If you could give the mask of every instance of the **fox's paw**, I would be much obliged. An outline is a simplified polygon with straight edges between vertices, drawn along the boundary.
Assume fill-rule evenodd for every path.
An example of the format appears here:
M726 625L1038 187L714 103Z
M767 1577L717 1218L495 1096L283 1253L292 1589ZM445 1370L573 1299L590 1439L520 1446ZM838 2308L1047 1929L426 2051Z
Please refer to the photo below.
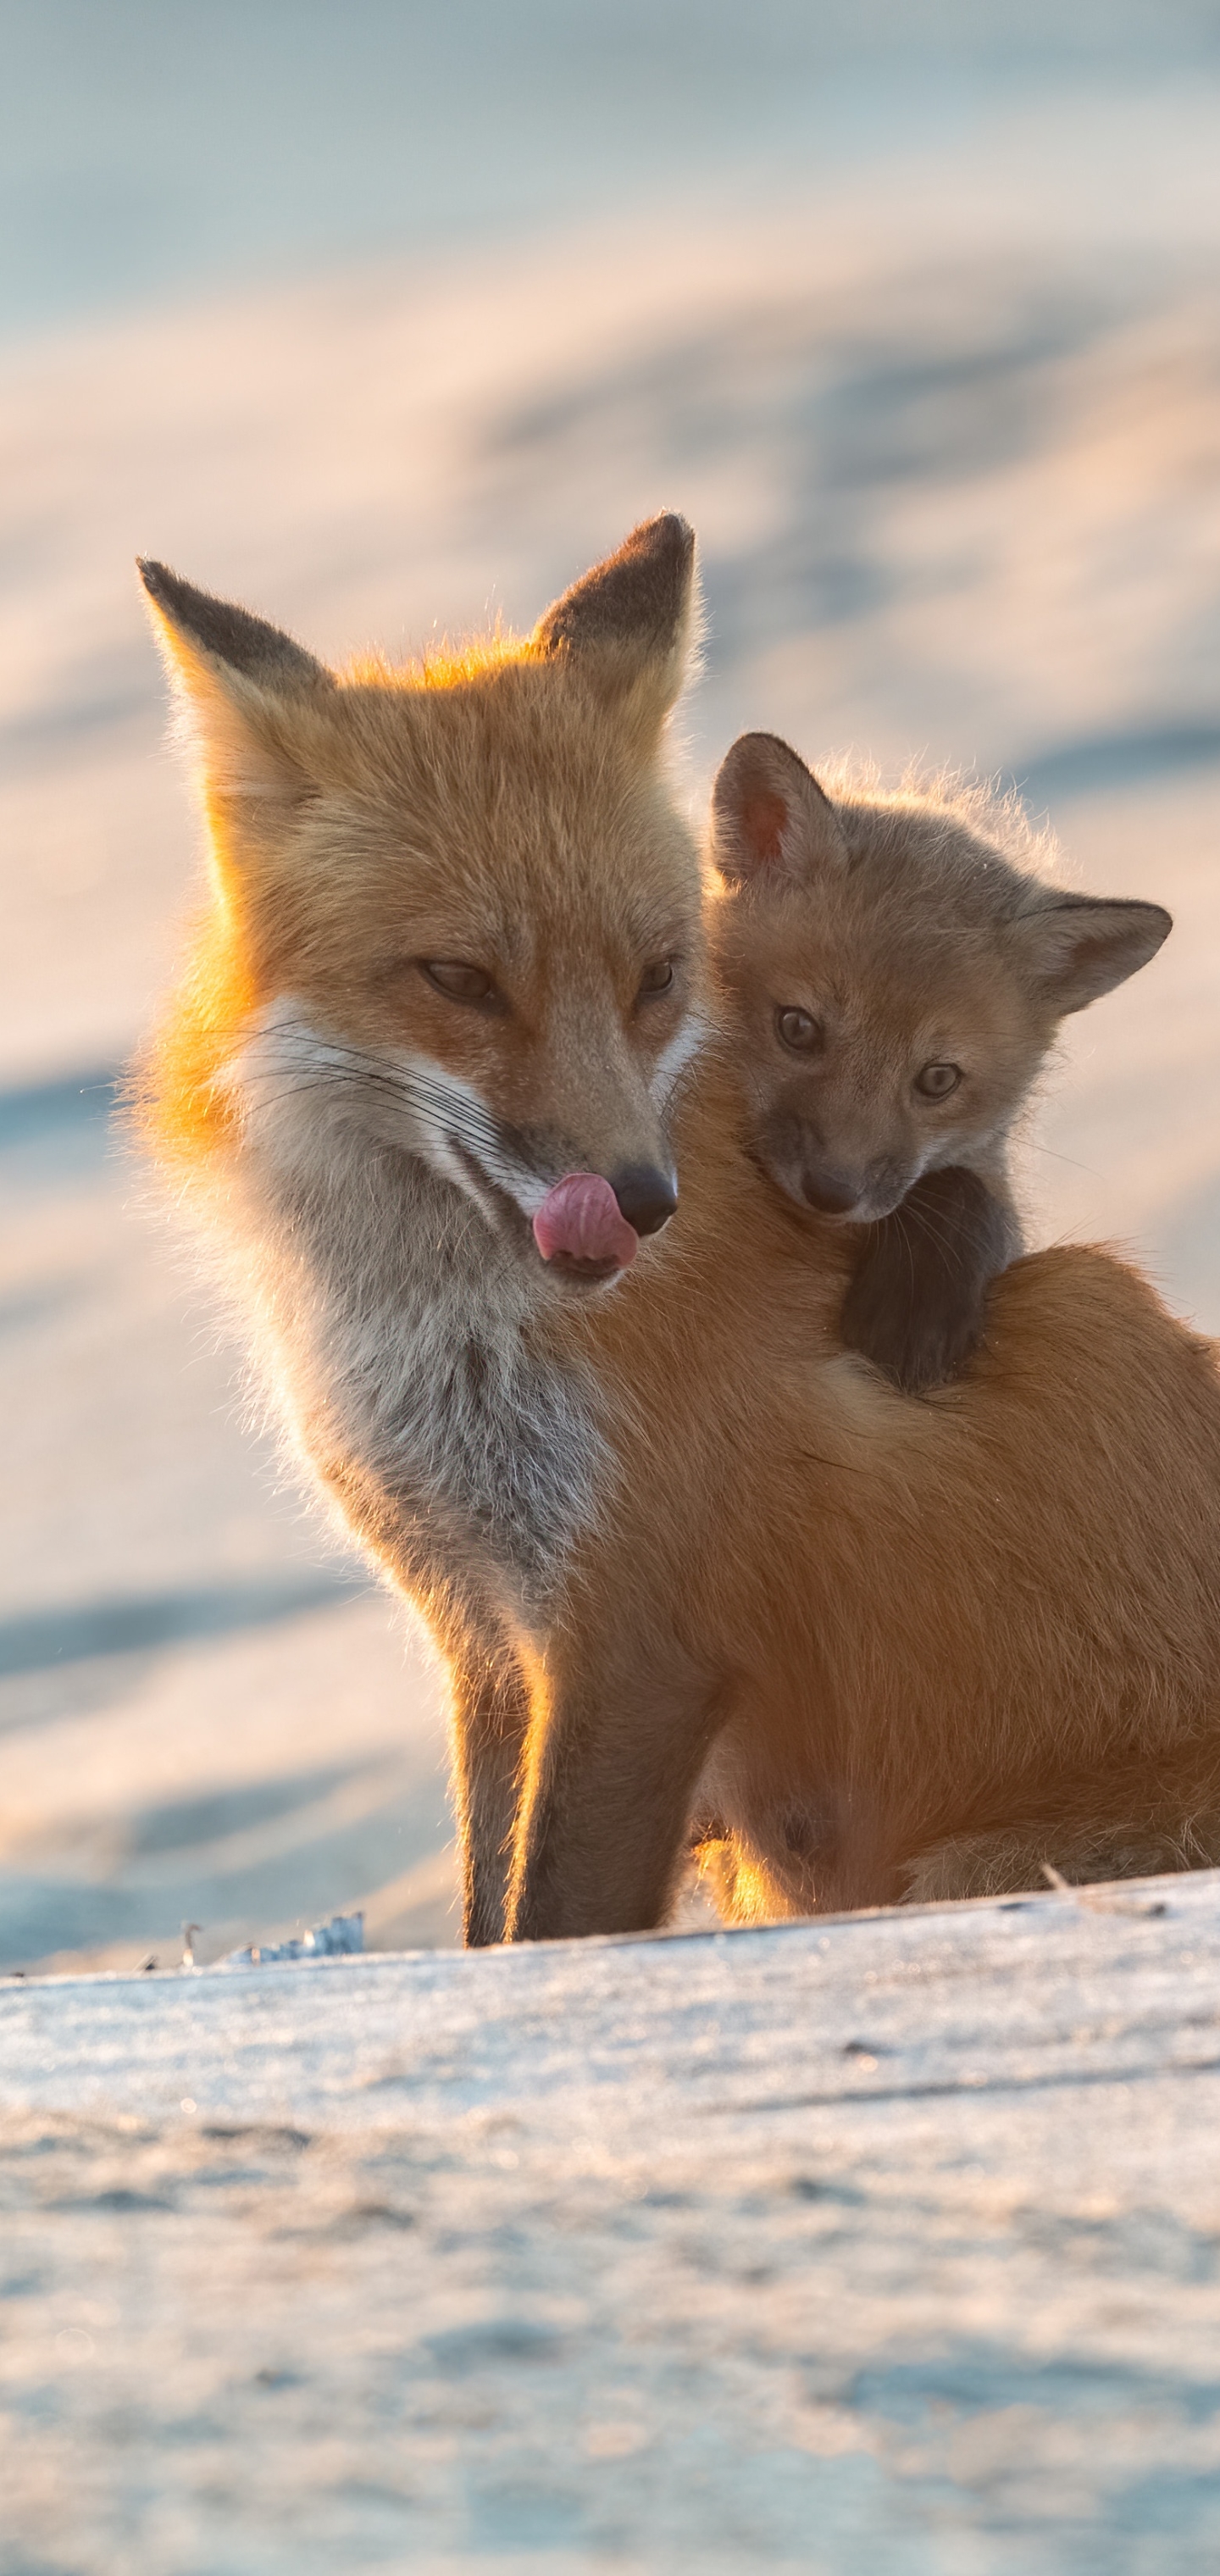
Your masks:
M1006 1265L1017 1247L1011 1213L972 1171L955 1168L926 1175L891 1216L868 1228L858 1264L844 1301L840 1328L845 1345L876 1364L900 1391L918 1395L955 1380L982 1339L987 1285Z
M969 1311L950 1314L932 1301L922 1308L910 1301L904 1313L868 1311L867 1300L857 1300L850 1290L844 1308L842 1335L846 1347L871 1361L904 1394L923 1394L954 1381L960 1375L981 1340L984 1319L982 1297L972 1300Z

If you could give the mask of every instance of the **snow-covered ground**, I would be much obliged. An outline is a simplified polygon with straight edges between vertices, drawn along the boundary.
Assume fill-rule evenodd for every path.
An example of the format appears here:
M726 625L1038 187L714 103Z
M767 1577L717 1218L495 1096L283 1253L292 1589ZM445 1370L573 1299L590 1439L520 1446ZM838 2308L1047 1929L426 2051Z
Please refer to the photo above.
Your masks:
M722 749L747 724L785 731L810 755L855 745L892 774L911 759L1015 775L1057 827L1073 881L1170 902L1179 927L1148 973L1075 1027L1029 1155L1028 1188L1041 1234L1115 1237L1138 1246L1180 1309L1220 1327L1220 874L1215 863L1220 754L1220 111L1208 87L1128 101L1017 106L963 142L797 186L789 173L745 203L623 215L545 238L369 263L303 283L76 327L10 349L0 364L0 841L6 933L0 947L0 1398L5 1466L0 1584L0 1960L173 1958L183 1918L205 1925L201 1954L366 1899L379 1942L452 1939L440 1685L423 1649L280 1487L270 1445L241 1426L235 1355L199 1303L107 1121L108 1085L148 1018L191 893L196 833L162 730L160 681L129 566L142 549L272 615L333 655L376 639L396 652L501 615L518 627L643 513L677 505L699 528L709 613L706 673L685 714L684 773L695 804Z
M525 2576L757 2576L1205 2576L1220 2554L1217 1971L1220 1966L1220 1873L1107 1890L727 1934L0 1987L0 2565L7 2576L339 2576L470 2576L504 2562Z

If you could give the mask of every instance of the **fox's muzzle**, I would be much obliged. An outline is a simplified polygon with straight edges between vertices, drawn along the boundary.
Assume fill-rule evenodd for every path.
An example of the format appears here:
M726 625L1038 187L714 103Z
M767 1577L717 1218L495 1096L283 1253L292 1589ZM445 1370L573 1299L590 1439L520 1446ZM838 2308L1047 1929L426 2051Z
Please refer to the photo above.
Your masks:
M674 1211L678 1200L672 1181L651 1167L630 1167L611 1182L596 1173L573 1173L553 1186L533 1217L533 1233L542 1259L563 1271L584 1279L610 1278L630 1265L636 1255L641 1234L656 1233Z

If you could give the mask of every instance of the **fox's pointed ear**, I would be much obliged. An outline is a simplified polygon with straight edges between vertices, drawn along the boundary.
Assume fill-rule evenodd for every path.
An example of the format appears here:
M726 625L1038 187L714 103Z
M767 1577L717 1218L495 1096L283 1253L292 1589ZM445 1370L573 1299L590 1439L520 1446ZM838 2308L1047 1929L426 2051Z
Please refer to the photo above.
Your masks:
M711 857L720 874L730 883L744 883L758 876L801 877L825 867L844 865L848 853L838 814L811 771L787 743L769 733L751 733L738 737L721 765L712 792Z
M694 601L694 532L676 514L664 514L635 528L618 551L590 571L546 611L532 641L545 657L567 657L606 702L620 705L658 728L682 689L691 644Z
M1079 1011L1118 986L1151 960L1172 928L1172 916L1159 905L1133 900L1096 898L1080 895L1051 895L1033 911L1020 916L1015 926L1027 973L1031 974L1040 998L1062 1016Z
M209 796L259 802L270 810L297 805L313 785L309 752L311 713L334 694L335 683L327 670L283 633L261 619L194 588L159 563L141 560L138 567L164 654L201 761Z

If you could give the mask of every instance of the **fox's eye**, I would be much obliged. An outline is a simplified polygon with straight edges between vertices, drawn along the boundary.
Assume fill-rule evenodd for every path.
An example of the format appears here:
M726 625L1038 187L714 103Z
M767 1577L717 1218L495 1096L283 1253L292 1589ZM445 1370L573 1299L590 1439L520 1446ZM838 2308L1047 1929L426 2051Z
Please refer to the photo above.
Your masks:
M645 969L640 981L638 998L644 1000L656 998L670 991L675 979L676 960L672 957L667 957L657 961Z
M951 1063L931 1063L924 1066L915 1078L914 1088L926 1099L937 1101L947 1098L958 1086L963 1078L961 1068Z
M500 1005L501 998L492 978L485 970L463 962L446 960L418 960L420 971L433 987L454 1001L479 1006Z
M783 1044L793 1051L811 1053L819 1050L823 1042L823 1034L820 1024L810 1013L796 1006L777 1008L776 1017L777 1032Z

